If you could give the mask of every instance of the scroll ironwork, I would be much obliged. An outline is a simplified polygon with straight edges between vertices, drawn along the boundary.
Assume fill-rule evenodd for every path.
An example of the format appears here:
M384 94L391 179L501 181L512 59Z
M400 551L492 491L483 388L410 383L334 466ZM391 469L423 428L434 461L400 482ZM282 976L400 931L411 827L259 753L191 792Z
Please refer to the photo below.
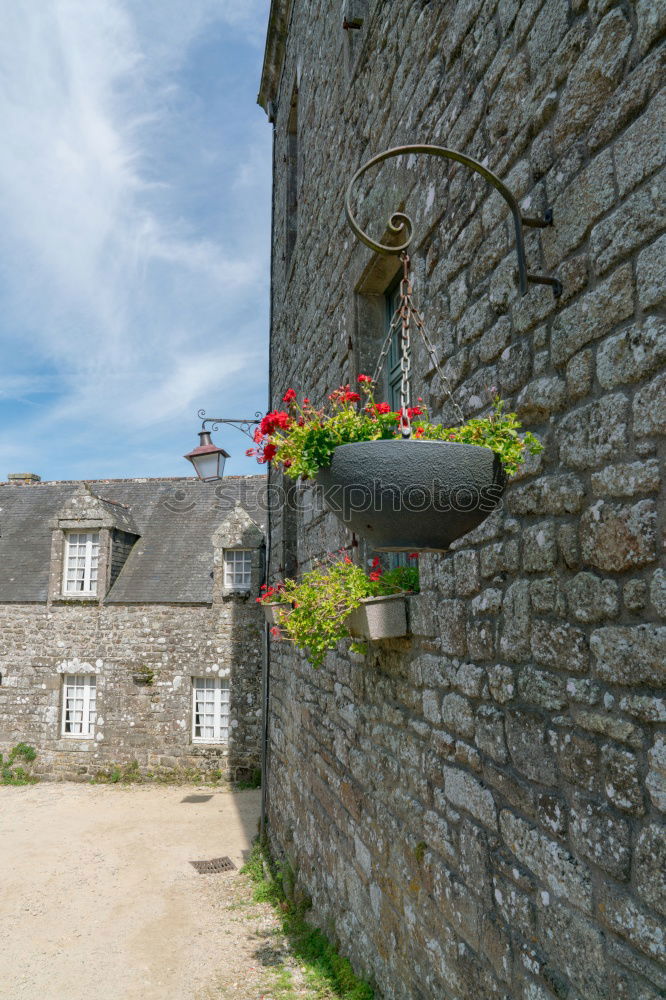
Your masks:
M426 154L455 161L478 173L499 192L508 204L513 217L518 265L520 294L525 295L528 289L528 283L551 285L556 298L562 294L562 283L555 277L528 272L525 253L523 226L542 228L553 224L552 208L545 211L543 218L523 216L515 196L499 177L478 161L458 151L434 145L425 144L394 147L373 157L358 169L348 185L345 197L345 207L347 219L351 228L360 241L374 251L386 255L398 255L407 251L412 243L414 228L411 218L404 212L393 212L388 221L388 230L398 237L404 233L404 239L396 245L385 244L372 239L357 222L352 211L352 196L355 185L368 170L393 157L415 154Z

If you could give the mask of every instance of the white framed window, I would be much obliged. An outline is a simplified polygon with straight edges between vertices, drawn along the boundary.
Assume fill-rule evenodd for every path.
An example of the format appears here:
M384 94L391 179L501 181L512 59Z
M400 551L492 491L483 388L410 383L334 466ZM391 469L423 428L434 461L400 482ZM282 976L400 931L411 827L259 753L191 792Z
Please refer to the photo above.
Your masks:
M193 701L192 739L194 743L227 743L229 734L229 715L230 695L229 680L217 677L206 678L196 677L192 679Z
M64 593L97 594L97 585L100 537L99 532L67 532L65 540L65 553L63 589Z
M92 675L64 675L63 680L62 721L62 735L66 737L89 738L93 736L96 719L96 677Z
M224 552L224 585L226 590L244 590L249 591L251 587L251 564L252 550L238 549L231 549Z

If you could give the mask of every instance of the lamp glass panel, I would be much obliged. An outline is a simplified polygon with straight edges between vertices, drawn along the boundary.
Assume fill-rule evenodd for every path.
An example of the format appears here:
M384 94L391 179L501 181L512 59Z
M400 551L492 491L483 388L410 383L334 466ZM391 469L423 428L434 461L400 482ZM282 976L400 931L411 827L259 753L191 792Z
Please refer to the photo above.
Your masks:
M220 478L222 478L225 460L223 455L218 452L205 455L200 455L193 459L194 464L199 478L205 481Z

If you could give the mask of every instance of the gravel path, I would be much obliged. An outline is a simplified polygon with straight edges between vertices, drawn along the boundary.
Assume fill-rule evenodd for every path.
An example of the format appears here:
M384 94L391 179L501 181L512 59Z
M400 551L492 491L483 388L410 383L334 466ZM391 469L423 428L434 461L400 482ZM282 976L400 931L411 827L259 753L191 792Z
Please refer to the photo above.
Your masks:
M287 961L298 984L298 968L287 958L271 908L249 904L249 881L239 874L199 876L189 862L227 855L239 866L257 830L260 792L185 787L109 786L46 783L28 787L0 787L0 999L10 1000L268 1000L275 966Z

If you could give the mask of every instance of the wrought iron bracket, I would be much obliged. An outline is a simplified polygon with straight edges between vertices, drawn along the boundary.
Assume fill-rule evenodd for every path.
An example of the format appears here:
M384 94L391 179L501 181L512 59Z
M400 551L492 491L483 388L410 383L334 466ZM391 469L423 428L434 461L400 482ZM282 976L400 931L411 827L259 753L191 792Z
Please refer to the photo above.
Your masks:
M202 421L202 430L206 430L206 425L211 424L210 429L214 432L218 431L220 425L232 425L252 440L254 440L253 433L253 428L259 424L262 418L261 411L256 411L254 419L214 418L206 417L206 410L200 409L197 414Z
M393 212L388 221L388 230L397 236L404 233L404 240L396 245L387 245L374 240L361 228L354 217L352 209L352 193L357 182L369 169L392 157L415 154L427 154L455 161L478 173L500 193L510 208L513 217L518 265L520 294L525 295L528 289L528 283L551 285L556 298L562 294L562 283L554 277L529 273L526 264L523 227L543 228L553 224L553 209L548 207L542 218L523 216L516 198L507 186L491 171L476 160L458 151L434 145L407 145L389 149L373 157L356 171L347 188L345 198L345 209L348 222L358 239L375 252L387 255L398 255L407 251L412 241L414 228L411 218L403 212Z

